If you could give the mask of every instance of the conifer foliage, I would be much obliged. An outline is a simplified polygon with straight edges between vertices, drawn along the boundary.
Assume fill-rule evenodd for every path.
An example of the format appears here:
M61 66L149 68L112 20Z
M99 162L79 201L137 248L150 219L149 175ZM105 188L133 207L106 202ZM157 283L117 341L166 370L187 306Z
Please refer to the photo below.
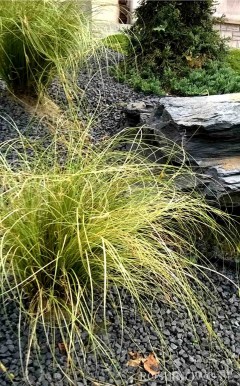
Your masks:
M130 31L134 52L137 56L138 65L143 67L147 64L148 68L155 73L161 74L166 69L170 68L178 71L184 74L189 68L202 68L209 59L214 60L222 59L226 52L225 44L214 27L215 20L213 16L213 0L173 1L160 1L142 0L136 11L136 22Z
M125 81L137 90L160 95L168 94L186 96L232 93L240 91L240 77L229 64L227 59L229 51L225 39L221 38L218 31L213 27L216 22L223 23L223 18L217 20L213 15L214 9L214 0L153 0L142 0L135 13L136 22L127 33L128 44L127 48L128 52L127 59L122 66L118 67L116 74L120 81Z

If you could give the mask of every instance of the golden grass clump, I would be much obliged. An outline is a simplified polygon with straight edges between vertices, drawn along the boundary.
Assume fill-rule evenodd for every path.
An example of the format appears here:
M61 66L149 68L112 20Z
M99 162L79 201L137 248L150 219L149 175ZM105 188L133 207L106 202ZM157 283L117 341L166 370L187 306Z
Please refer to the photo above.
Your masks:
M134 297L137 304L144 309L148 309L144 299L154 298L157 293L160 298L177 298L186 305L190 312L195 312L207 322L191 283L197 279L194 269L197 252L194 246L196 238L201 236L201 228L204 223L212 233L219 231L211 213L222 213L211 208L195 193L184 193L177 188L176 179L182 174L191 173L188 170L154 163L141 156L140 145L136 143L129 151L116 150L116 139L97 149L90 147L80 150L76 142L65 155L66 159L64 166L59 166L53 155L46 160L46 153L50 154L50 149L42 153L36 152L36 160L26 158L20 170L14 171L3 155L0 171L2 189L0 199L1 220L0 225L1 234L0 257L1 291L3 298L11 292L23 308L22 297L27 295L29 302L26 312L31 317L36 330L37 323L57 325L62 330L68 331L67 345L69 353L74 351L74 340L83 331L87 331L94 345L99 349L108 351L97 341L97 337L94 333L95 301L100 298L104 309L103 318L106 322L105 310L112 289L125 289Z
M93 52L93 40L91 34L90 22L88 19L88 15L84 12L83 1L68 0L64 1L46 0L0 0L0 76L6 83L9 89L15 94L36 95L45 88L56 74L61 78L65 78L68 71L73 76L74 73L84 61L86 57Z

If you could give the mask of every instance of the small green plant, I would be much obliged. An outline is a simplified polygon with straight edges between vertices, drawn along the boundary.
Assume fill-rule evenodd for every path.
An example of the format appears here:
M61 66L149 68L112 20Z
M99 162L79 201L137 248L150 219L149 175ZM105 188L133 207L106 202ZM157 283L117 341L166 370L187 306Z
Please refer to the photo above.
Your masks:
M103 44L107 47L113 50L126 55L128 53L130 42L130 40L127 34L119 33L120 34L110 35L103 39Z
M76 70L81 62L91 50L91 35L88 20L83 14L80 3L73 0L67 0L63 2L52 0L38 0L34 1L22 0L0 0L0 76L6 83L9 89L15 94L34 95L39 94L39 91L47 86L54 76L66 77L66 70L71 70L71 75Z
M139 72L136 68L125 71L123 70L123 66L118 66L118 68L113 71L113 73L119 81L126 82L135 89L161 96L167 94L182 96L211 95L240 92L240 77L228 63L223 63L216 61L208 61L204 67L199 69L190 69L180 76L178 72L167 68L163 73L160 80L150 71L146 71Z
M140 74L137 70L138 69L133 69L126 71L125 72L122 65L115 66L117 67L111 69L111 71L114 77L120 82L125 82L127 83L137 91L142 91L148 94L164 95L167 93L166 92L163 88L161 83L159 79L158 79L152 74L146 71Z
M29 339L30 345L37 341L36 330L38 323L42 324L47 334L49 324L60 329L69 360L73 370L80 367L81 363L74 362L76 340L81 346L83 351L88 349L82 343L81 333L85 330L94 348L108 354L108 348L99 341L94 331L96 306L102 303L104 325L107 326L106 306L112 289L125 289L135 298L136 304L148 313L148 304L143 301L147 298L174 295L184 303L189 310L200 315L210 329L209 325L192 287L192 281L197 280L195 273L196 266L193 261L196 256L195 239L201 236L202 223L214 234L219 229L211 213L222 215L217 209L211 209L195 192L183 193L177 188L176 180L181 174L192 173L186 169L152 163L141 155L141 145L136 139L128 152L116 150L120 140L114 139L97 148L82 146L82 138L79 144L75 141L65 149L65 166L58 165L55 144L42 152L33 148L31 157L22 155L23 162L19 171L13 170L4 155L12 144L3 144L0 171L1 190L0 201L1 218L0 269L1 294L3 298L11 292L32 322L32 334ZM29 300L27 307L21 299L27 296ZM28 150L32 147L27 143Z
M204 68L190 70L186 76L180 77L173 71L169 70L164 72L165 87L174 95L188 96L203 95L225 94L228 93L240 92L240 76L228 65L217 61L213 62L208 62Z
M232 69L239 75L240 75L240 50L238 49L230 49L228 53L226 61L227 61Z

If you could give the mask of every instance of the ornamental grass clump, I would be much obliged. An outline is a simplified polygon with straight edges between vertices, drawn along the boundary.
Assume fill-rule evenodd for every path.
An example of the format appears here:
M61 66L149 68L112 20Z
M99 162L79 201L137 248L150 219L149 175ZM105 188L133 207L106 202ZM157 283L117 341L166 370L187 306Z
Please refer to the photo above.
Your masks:
M99 339L94 331L96 310L102 305L102 319L106 328L108 324L106 308L114 288L120 297L120 290L124 289L133 296L137 305L147 314L149 298L177 298L192 312L198 313L208 323L192 287L192 281L198 281L194 271L197 252L194 246L197 238L201 237L202 224L214 234L218 229L211 213L222 214L216 209L212 209L195 193L184 193L176 187L176 178L191 172L185 169L153 163L141 155L139 143L126 152L116 150L116 141L112 140L101 148L87 147L80 151L77 144L72 145L64 167L53 161L55 145L51 156L50 149L36 153L36 162L26 156L19 171L14 171L3 155L1 159L1 191L0 204L1 216L0 273L1 293L4 298L12 294L33 323L30 345L36 341L36 326L41 323L47 333L48 324L59 327L72 369L80 368L81 363L73 363L72 358L75 352L76 339L82 346L82 351L90 349L82 344L81 332L87 332L93 348L108 354L108 347ZM122 311L119 305L120 316Z
M88 54L92 53L93 46L88 17L84 12L83 1L68 0L64 1L46 0L37 0L33 1L25 0L0 0L0 76L6 83L9 89L15 94L34 96L44 89L57 74L60 78L66 78L66 69L73 76L74 72L84 60Z

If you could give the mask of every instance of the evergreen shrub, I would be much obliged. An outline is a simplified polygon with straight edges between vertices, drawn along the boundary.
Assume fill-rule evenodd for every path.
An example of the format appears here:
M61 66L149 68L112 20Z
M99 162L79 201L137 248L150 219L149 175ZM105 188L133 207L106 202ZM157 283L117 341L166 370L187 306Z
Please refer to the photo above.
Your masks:
M134 87L143 91L161 95L165 94L180 95L198 95L219 94L231 92L238 92L240 89L239 76L229 64L227 60L228 51L225 40L221 38L218 32L213 28L216 20L213 16L213 0L200 1L196 0L190 1L154 1L142 0L136 11L136 21L128 33L131 43L126 60L117 70L117 75Z

